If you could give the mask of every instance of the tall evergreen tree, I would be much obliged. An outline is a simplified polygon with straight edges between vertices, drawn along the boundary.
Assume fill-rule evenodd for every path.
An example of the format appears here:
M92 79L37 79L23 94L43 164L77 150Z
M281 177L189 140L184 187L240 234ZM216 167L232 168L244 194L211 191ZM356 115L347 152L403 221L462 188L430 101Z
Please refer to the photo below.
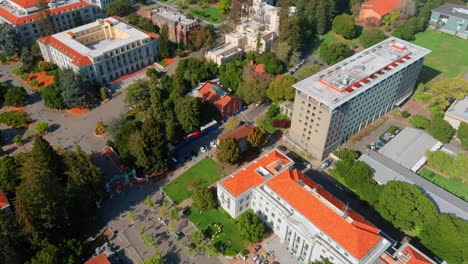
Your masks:
M159 121L163 121L165 117L166 116L165 111L163 104L163 100L162 91L158 88L156 83L150 83L149 88L151 106L150 111L151 115L157 120Z
M168 27L167 25L163 25L163 26L160 33L159 42L159 56L162 58L166 58L170 56L170 47L169 36Z
M5 55L10 56L14 54L19 52L20 45L19 44L19 38L17 33L13 26L9 24L1 24L0 27L0 46L5 54Z
M38 4L37 4L39 16L38 17L37 23L36 23L40 32L42 36L48 36L54 34L55 32L54 24L51 15L50 11L49 6L46 0L38 0Z

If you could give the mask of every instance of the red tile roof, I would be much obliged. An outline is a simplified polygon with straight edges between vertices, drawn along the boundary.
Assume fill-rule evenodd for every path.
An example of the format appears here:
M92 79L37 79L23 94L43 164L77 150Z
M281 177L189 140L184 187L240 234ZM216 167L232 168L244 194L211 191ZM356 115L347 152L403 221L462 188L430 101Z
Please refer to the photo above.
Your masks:
M0 209L6 208L6 207L10 206L10 204L5 194L1 188L0 190Z
M206 82L200 89L198 92L198 97L205 101L209 101L217 106L221 114L222 118L227 117L239 111L242 107L242 100L236 96L227 93L224 97L221 97L210 88L214 85L218 85L216 83Z
M266 66L263 64L257 64L255 67L255 72L258 73L265 73L264 67Z
M305 176L300 172L296 170L293 171L288 169L276 176L265 184L274 191L300 213L341 246L358 259L362 259L382 238L378 233L379 229L366 222L360 222L361 217L357 219L353 219L352 223L349 222L313 194L300 185L297 181L300 180L305 184L312 188L317 188L318 186L315 182ZM325 199L331 195L322 189L319 193ZM349 217L356 216L358 213L349 213ZM334 204L335 202L329 201Z
M248 135L251 129L251 127L246 124L240 126L233 130L218 137L218 140L221 140L227 137L230 137L238 139L246 138Z
M19 25L35 21L41 13L37 13L21 17L18 17L5 9L1 7L0 8L0 16L1 16L15 25ZM76 3L52 9L50 11L51 16L57 15L57 14L69 12L69 11L79 9L91 5L85 2L79 2L77 3ZM21 2L29 2L26 0L21 0L23 1L18 1Z
M104 253L101 253L95 257L91 259L84 263L87 264L111 264L107 258Z
M39 4L39 1L37 0L13 0L11 1L22 7L27 8L35 6ZM47 3L53 0L45 0L46 4Z
M265 178L264 178L254 171L261 166L267 169L268 165L272 164L273 162L282 161L284 165L288 165L291 161L283 155L276 151L274 151L257 160L241 170L231 177L222 182L221 185L225 187L229 192L235 196L238 196L253 187L256 187L260 185L265 182Z
M405 264L430 264L434 262L424 255L421 254L414 249L410 246L408 246L401 252L409 254L411 256L407 263Z
M49 45L53 47L67 56L72 59L73 59L72 63L73 63L79 67L82 67L92 63L91 59L90 59L86 56L83 55L72 48L68 46L59 40L52 36L48 36L37 40L44 44Z
M371 9L382 16L385 15L398 8L401 0L370 0L361 4L361 9Z

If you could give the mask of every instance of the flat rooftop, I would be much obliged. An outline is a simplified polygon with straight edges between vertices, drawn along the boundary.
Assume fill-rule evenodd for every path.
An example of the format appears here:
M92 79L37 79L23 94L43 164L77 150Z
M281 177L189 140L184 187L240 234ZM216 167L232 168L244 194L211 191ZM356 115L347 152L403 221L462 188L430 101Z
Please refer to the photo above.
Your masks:
M382 79L387 72L397 72L401 66L415 61L429 54L431 51L427 49L394 37L391 37L383 41L334 65L327 68L293 85L294 88L333 109L338 107L352 98L367 90Z
M164 18L173 22L178 23L184 25L190 25L198 21L196 20L188 17L183 13L170 9L162 8L158 9L156 9L151 12L153 14Z
M461 18L468 19L468 7L451 3L446 3L432 10L440 13L457 17Z
M85 56L88 56L93 58L101 56L105 53L126 45L133 43L137 41L146 39L151 37L148 34L137 28L123 22L113 17L110 17L100 20L65 31L52 35L56 39L77 52ZM109 38L84 45L75 39L70 37L70 35L78 35L82 36L82 32L89 30L96 33L96 28L103 27L110 22L111 22L115 29L125 33L119 35L125 37Z
M458 119L465 122L468 122L468 96L461 100L456 100L450 107L445 114Z

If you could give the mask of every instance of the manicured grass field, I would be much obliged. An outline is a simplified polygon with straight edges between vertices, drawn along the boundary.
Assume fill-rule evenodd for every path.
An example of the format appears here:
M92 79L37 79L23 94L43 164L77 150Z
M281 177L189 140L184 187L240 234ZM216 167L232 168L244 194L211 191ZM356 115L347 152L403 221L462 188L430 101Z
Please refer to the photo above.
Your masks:
M426 83L432 80L436 81L442 77L451 78L459 76L468 70L468 52L466 40L444 33L439 32L428 28L426 31L416 34L416 40L412 41L412 43L419 45L433 51L424 58L424 66L421 73L421 80Z
M414 98L424 103L428 103L433 96L430 94L428 94L416 91L413 95L413 99Z
M438 174L427 168L423 168L417 173L421 176L439 186L464 200L468 201L468 185L464 184L459 181L455 179L449 179Z
M198 7L190 6L189 9L193 15L198 17L204 20L214 23L219 23L223 22L223 18L218 8L216 7L204 7L200 8Z
M239 252L243 249L248 245L246 241L242 240L240 235L240 231L237 225L231 222L231 218L226 214L228 213L223 213L221 208L208 210L203 212L200 214L189 208L186 212L186 214L192 222L199 229L203 232L209 224L220 224L223 230L218 239L211 241L214 243L220 241L224 243L229 247Z
M205 158L190 168L177 178L169 184L163 188L164 192L177 204L179 204L183 201L191 197L194 191L197 186L203 187L207 187L213 183L221 178L221 171L217 163L213 159L209 158Z

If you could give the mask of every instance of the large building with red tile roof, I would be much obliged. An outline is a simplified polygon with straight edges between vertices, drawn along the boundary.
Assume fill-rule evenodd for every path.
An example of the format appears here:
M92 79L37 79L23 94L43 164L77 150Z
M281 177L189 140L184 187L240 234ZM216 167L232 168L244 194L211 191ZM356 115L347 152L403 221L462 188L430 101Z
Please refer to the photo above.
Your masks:
M227 92L217 83L208 81L204 83L198 91L198 97L204 101L208 101L214 104L218 109L222 118L226 118L239 111L242 107L242 100L238 97Z
M251 209L270 227L288 249L290 253L295 255L302 263L328 258L332 263L344 263L348 264L367 263L379 263L387 250L392 248L392 244L379 229L309 178L297 170L293 169L294 161L276 149L267 154L248 164L219 182L217 186L217 195L221 206L234 218Z
M42 13L38 10L38 0L4 0L0 2L0 24L10 24L15 28L18 34L21 45L33 45L37 38L46 34L38 24ZM49 11L53 24L54 32L58 32L75 27L83 23L87 23L95 20L99 13L97 9L88 3L78 0L67 0L63 1L47 0Z
M10 207L10 203L7 198L6 195L2 189L0 189L0 210L6 209Z
M86 262L84 263L87 264L111 264L110 262L104 253L100 253Z
M361 7L358 20L369 22L374 22L377 26L383 17L389 13L399 8L402 0L370 0L361 4Z
M38 42L43 56L46 61L55 63L61 68L67 68L83 74L88 80L100 83L107 83L153 64L158 53L157 49L158 43L158 36L152 33L148 33L126 23L120 17L109 17L105 19L100 19L88 24L39 39Z
M219 145L219 141L225 138L230 137L234 138L238 140L238 144L241 152L245 152L248 148L249 144L247 139L248 135L252 128L248 125L244 124L240 126L231 131L228 132L218 137L218 143Z

